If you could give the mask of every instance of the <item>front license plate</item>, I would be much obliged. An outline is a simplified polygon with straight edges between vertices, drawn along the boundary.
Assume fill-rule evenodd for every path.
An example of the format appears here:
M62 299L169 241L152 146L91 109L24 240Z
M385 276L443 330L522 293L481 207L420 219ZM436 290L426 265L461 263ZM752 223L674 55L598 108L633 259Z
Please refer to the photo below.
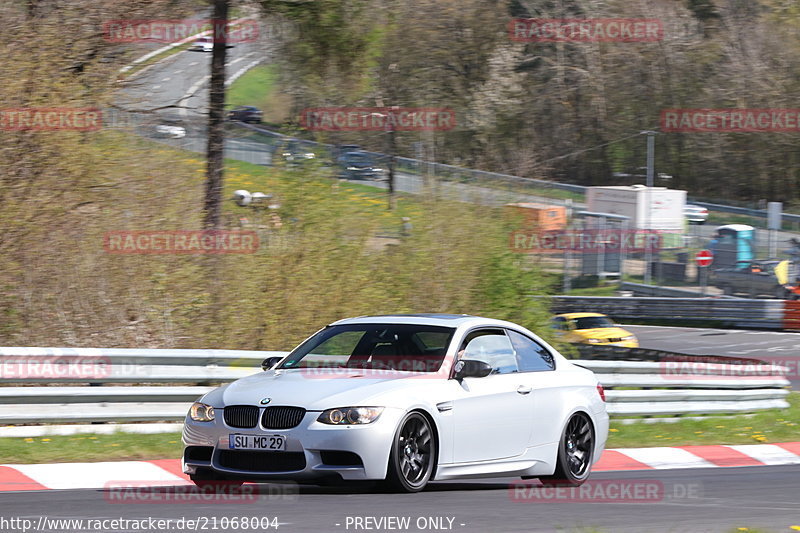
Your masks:
M281 435L251 435L229 434L229 449L281 451L286 451L286 438Z

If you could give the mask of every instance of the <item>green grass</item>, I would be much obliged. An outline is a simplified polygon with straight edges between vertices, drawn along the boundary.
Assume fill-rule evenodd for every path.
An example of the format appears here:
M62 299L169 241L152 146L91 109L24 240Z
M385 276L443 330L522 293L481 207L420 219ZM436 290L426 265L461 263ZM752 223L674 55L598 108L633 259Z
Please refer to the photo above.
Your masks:
M234 190L243 188L252 192L258 191L268 193L275 193L271 188L275 185L275 181L270 178L270 172L266 171L264 167L259 165L231 159L226 159L226 193L229 197ZM315 172L324 175L331 175L330 182L333 186L338 183L338 190L346 194L352 195L354 199L368 200L381 207L380 202L388 212L388 196L386 190L365 184L349 182L340 182L332 177L335 171L328 172L323 166L317 166ZM400 192L395 192L395 208L391 211L392 217L388 224L394 224L403 217L411 217L419 211L420 205L419 198L413 195ZM314 166L310 166L292 171L298 179L304 179L308 172ZM235 176L242 176L242 179L236 179Z
M684 420L673 423L648 423L622 424L612 420L611 429L607 446L611 448L718 444L752 444L800 441L800 393L794 392L789 395L790 408L782 410L773 410L756 413L751 416L709 417L698 420Z
M277 80L277 69L271 65L264 65L254 67L243 75L233 83L228 92L226 99L228 106L233 107L241 105L252 105L266 111L270 108L272 96L276 88Z
M606 285L594 287L577 288L571 289L568 294L570 296L595 296L599 297L604 296L610 296L608 297L618 296L619 286L618 282L611 285Z
M169 433L149 435L141 434L116 433L108 435L82 435L27 438L0 438L0 463L26 464L33 463L77 462L95 462L111 460L140 460L145 459L180 458L182 449L180 433Z

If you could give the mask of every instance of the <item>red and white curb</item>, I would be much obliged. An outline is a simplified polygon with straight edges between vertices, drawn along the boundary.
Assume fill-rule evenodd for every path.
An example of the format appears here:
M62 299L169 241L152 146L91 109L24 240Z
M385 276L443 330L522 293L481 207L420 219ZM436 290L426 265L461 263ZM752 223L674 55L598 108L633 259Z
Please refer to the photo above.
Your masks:
M99 489L120 484L165 486L190 484L188 477L182 473L179 460L165 459L163 460L84 463L29 464L10 464L0 465L0 491L29 491L63 489ZM606 450L593 468L594 472L637 470L758 466L800 464L800 442L748 445L714 445L612 449Z

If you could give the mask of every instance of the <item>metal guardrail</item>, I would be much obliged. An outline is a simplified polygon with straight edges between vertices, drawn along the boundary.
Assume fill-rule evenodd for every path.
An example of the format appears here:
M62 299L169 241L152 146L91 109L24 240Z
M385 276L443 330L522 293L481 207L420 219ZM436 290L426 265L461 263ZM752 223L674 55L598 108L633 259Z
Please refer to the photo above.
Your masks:
M0 386L0 424L65 424L132 423L141 429L141 422L181 422L191 403L215 385L228 382L260 371L260 364L265 357L282 356L288 352L213 350L25 348L0 348L0 375L7 386ZM613 416L628 415L638 416L730 413L787 407L788 382L778 367L771 367L753 359L694 357L648 350L607 347L594 347L574 362L597 373L599 380L607 389L608 409ZM24 427L0 427L0 435L27 436ZM686 358L693 362L688 375L680 365ZM80 426L87 431L104 431L102 425ZM29 435L42 435L42 428L31 426ZM629 360L607 360L603 356Z
M782 367L768 364L740 365L699 362L606 361L594 359L590 360L577 360L573 362L596 373L598 380L608 389L606 393L608 413L612 416L644 416L739 413L788 407L787 398L789 381L784 377L788 370ZM633 387L637 390L627 390Z
M260 370L261 363L266 357L283 356L288 352L221 350L55 348L35 348L1 347L0 352L0 383L8 386L0 386L0 424L57 424L70 423L182 421L191 403L216 385L248 376ZM20 431L12 432L16 437Z
M767 210L752 209L735 206L698 201L690 200L692 204L704 207L710 210L750 216L758 218L767 218ZM800 223L800 215L788 213L782 213L782 217L785 222Z
M643 284L628 282L621 282L619 288L620 291L629 291L633 293L633 296L647 296L677 298L709 298L708 294L704 295L697 291L652 285ZM729 299L740 299L733 296L718 295L714 297Z
M552 298L551 310L555 313L580 312L597 312L621 319L650 320L666 320L685 323L710 322L741 328L756 328L780 330L784 329L784 300L750 299L630 297L558 296Z
M585 194L586 186L576 185L523 177L500 173L478 170L411 158L401 157L394 157L398 170L413 173L431 172L440 178L466 183L472 183L482 180L504 181L526 186L564 190L580 194ZM233 125L243 128L253 132L275 138L288 138L288 136L257 126L249 124L234 122ZM297 139L301 144L311 149L323 149L333 153L336 149L335 145ZM385 153L364 151L379 160L386 160L389 156Z

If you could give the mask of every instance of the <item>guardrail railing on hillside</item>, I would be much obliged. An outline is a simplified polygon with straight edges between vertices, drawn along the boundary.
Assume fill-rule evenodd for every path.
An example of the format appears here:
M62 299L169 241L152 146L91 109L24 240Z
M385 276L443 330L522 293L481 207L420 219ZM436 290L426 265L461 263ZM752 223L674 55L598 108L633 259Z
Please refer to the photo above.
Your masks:
M261 371L260 364L266 357L283 356L286 352L215 350L120 349L0 348L0 375L7 386L0 386L0 422L7 425L133 423L141 430L141 422L181 422L192 402L215 386ZM757 360L715 359L701 358L691 367L674 366L662 356L667 352L605 350L608 354L640 360L618 361L602 359L603 349L573 362L595 372L607 391L608 408L612 416L640 416L733 413L787 407L788 382L779 367L763 365ZM0 427L0 436L33 436L47 433L40 428ZM80 426L86 431L100 431L104 425ZM736 368L720 361L731 361L739 364Z
M422 169L426 169L436 175L465 182L476 182L481 180L510 182L520 185L561 190L585 195L587 187L579 185L529 178L450 165L411 158L397 157L396 161L399 169L418 173ZM705 207L711 210L767 219L767 211L762 209L753 209L729 205L690 200L691 203ZM237 123L237 125L267 135L278 137L286 137L281 134L259 126ZM782 216L784 221L800 225L800 215L785 213ZM320 147L329 149L333 146L303 139L305 145L311 147ZM385 153L369 152L378 157L386 157Z

